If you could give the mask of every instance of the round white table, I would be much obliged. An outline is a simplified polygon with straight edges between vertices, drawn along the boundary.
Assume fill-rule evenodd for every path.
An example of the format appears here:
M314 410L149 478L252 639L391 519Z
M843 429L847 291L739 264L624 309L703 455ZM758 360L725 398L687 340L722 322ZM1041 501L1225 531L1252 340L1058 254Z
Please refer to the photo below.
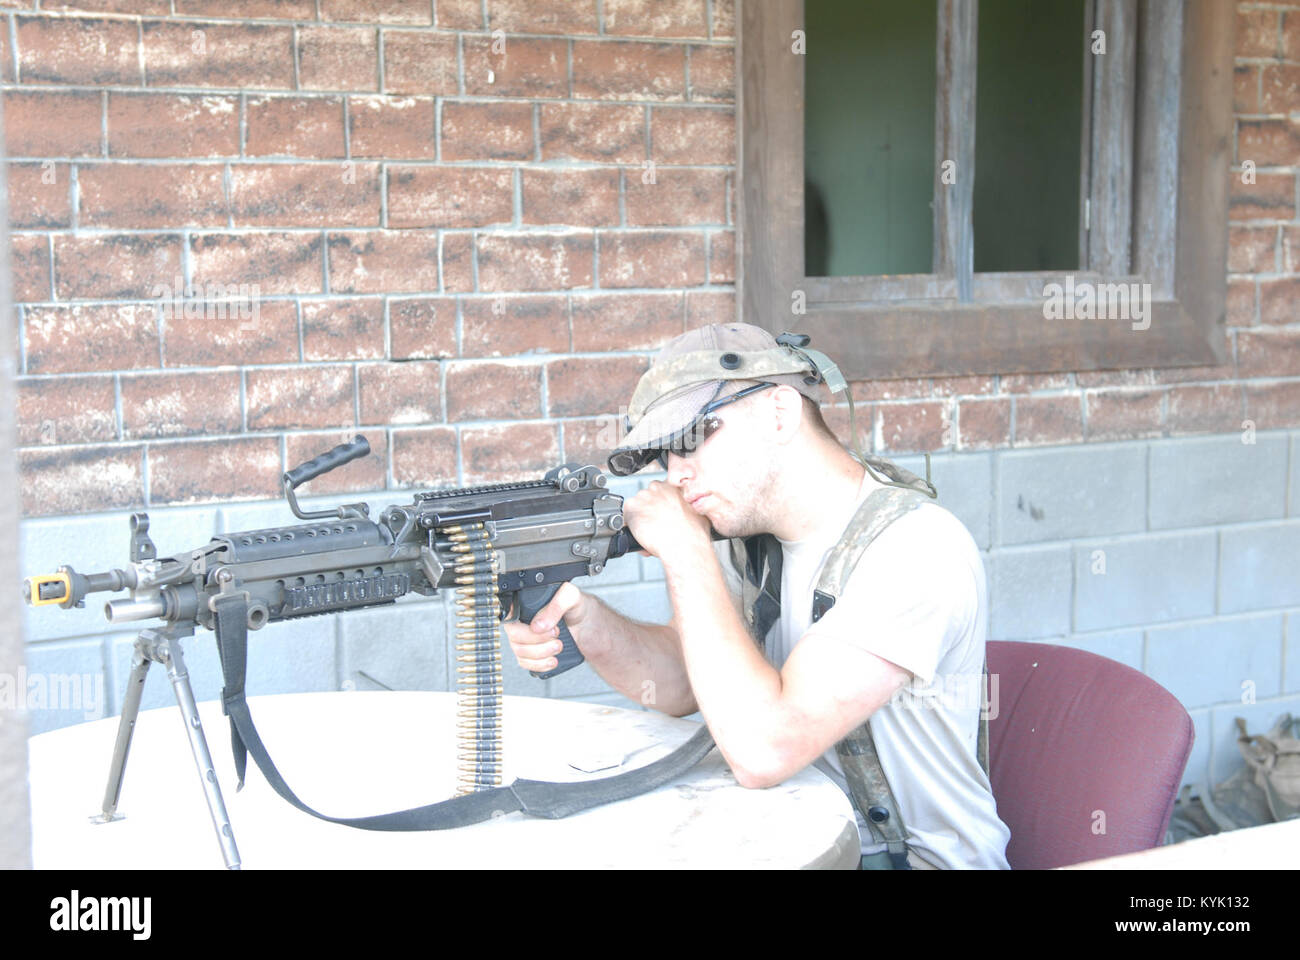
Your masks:
M275 793L250 758L244 790L236 792L227 721L215 700L198 707L244 868L857 868L859 860L858 833L848 798L812 766L776 787L759 790L740 787L716 748L684 776L649 793L552 821L516 812L455 830L402 833L368 831L325 822L298 811ZM179 710L175 706L140 712L117 810L125 818L108 823L91 821L101 809L117 728L116 717L48 732L29 739L34 867L48 869L225 868ZM250 710L279 773L303 802L328 815L348 817L386 813L450 798L456 790L455 695L451 693L367 691L250 697ZM504 785L518 778L557 781L593 779L639 767L668 753L698 729L695 723L657 713L535 698L506 696ZM592 774L587 769L624 763Z

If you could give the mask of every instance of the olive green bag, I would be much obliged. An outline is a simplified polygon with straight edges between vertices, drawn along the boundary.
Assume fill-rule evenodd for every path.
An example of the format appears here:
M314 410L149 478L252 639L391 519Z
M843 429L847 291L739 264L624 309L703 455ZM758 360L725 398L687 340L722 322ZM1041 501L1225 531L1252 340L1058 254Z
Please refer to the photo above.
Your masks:
M1237 745L1246 763L1222 783L1210 790L1203 784L1185 786L1178 797L1166 837L1166 844L1227 831L1300 817L1300 719L1288 714L1283 715L1267 734L1249 735L1244 718L1234 718L1239 732Z

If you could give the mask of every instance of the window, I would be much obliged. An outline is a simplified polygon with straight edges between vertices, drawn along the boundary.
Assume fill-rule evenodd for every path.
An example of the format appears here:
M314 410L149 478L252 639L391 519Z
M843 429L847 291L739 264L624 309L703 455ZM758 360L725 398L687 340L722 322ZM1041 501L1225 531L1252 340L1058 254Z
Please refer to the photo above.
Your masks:
M873 0L743 0L738 65L740 305L742 319L776 331L798 329L835 357L850 379L1194 365L1220 362L1226 285L1227 207L1234 13L1232 5L1196 0L941 0L903 4Z

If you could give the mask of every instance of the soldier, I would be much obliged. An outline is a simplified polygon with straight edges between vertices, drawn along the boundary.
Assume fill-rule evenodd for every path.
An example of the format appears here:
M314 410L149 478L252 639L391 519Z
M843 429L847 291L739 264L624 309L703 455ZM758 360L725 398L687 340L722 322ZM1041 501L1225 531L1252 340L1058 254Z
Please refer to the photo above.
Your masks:
M530 623L506 623L507 634L520 665L536 672L555 668L559 645L556 623L563 617L586 660L613 689L676 717L700 712L740 785L755 788L774 786L812 763L849 795L857 815L864 868L1005 868L1009 830L998 817L990 787L981 701L987 621L987 586L982 561L974 540L956 517L933 501L934 487L888 461L844 448L821 418L817 387L847 388L833 363L796 334L777 338L753 325L732 323L700 327L668 342L639 383L628 412L630 431L608 461L612 473L626 476L656 462L668 472L623 505L628 528L647 553L661 559L674 615L667 626L634 622L568 582Z

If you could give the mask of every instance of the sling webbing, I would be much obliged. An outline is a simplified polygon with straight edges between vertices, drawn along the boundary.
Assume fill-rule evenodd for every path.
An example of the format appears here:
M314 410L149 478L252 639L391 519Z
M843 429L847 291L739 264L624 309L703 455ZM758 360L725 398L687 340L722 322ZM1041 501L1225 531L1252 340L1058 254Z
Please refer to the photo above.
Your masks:
M544 819L559 819L590 808L635 796L670 782L698 763L715 745L706 724L671 753L636 770L591 781L563 783L518 779L508 786L468 794L420 807L370 817L342 818L323 815L301 801L280 776L256 729L244 695L247 652L247 599L242 593L218 595L212 602L216 617L217 641L225 682L222 693L223 712L230 717L232 746L240 788L243 784L248 753L276 793L296 808L319 819L361 829L384 831L415 831L449 829L480 822L516 811Z

